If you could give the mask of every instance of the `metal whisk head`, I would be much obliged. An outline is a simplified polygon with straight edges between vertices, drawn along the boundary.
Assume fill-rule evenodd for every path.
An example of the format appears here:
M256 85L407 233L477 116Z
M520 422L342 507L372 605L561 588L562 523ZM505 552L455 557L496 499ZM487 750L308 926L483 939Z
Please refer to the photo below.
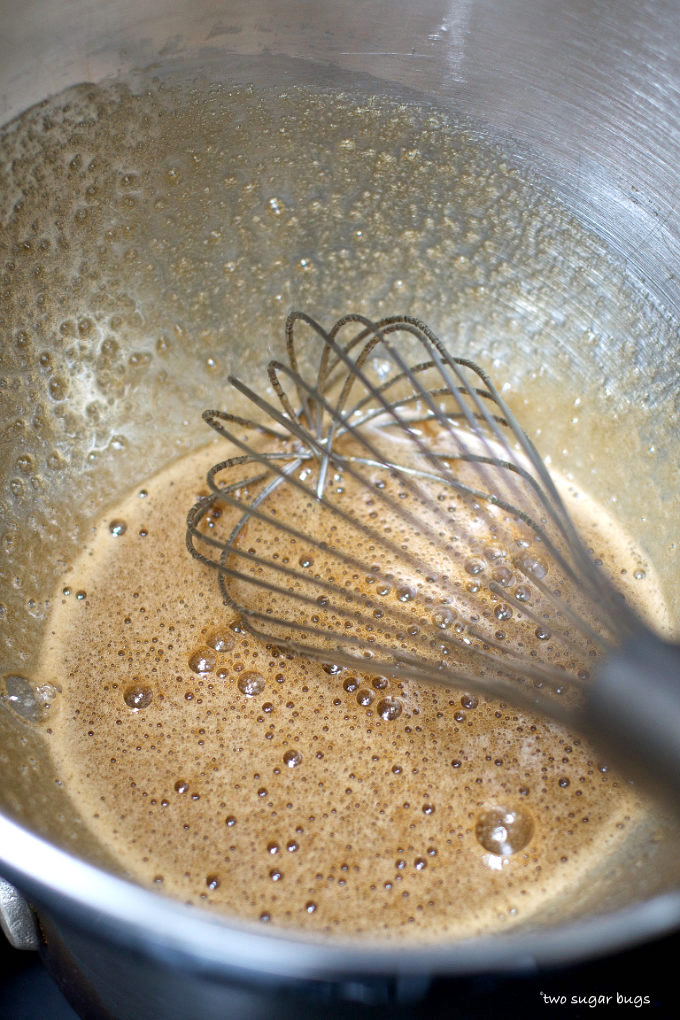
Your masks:
M234 454L213 467L206 478L211 492L188 513L187 545L193 556L217 570L222 596L255 635L320 660L404 678L432 680L505 698L581 725L591 711L591 676L642 636L657 649L670 647L652 637L587 551L541 458L487 375L470 360L451 356L425 324L411 317L389 317L374 323L359 315L345 315L327 331L307 315L295 311L286 322L288 364L273 359L268 366L271 400L230 376L229 383L252 402L258 416L252 420L216 409L204 412L205 421L234 446ZM299 349L301 330L311 370L303 370Z

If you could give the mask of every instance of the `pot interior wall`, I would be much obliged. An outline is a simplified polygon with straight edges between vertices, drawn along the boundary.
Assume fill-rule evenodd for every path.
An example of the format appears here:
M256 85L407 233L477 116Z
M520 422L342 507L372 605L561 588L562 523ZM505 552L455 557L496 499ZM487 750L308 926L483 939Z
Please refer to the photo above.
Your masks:
M0 170L3 318L0 518L2 525L0 676L24 676L35 689L58 679L41 673L40 645L59 580L87 538L92 523L128 489L208 438L199 412L221 403L226 375L235 369L248 382L260 384L266 360L280 349L285 312L298 306L327 323L348 309L375 316L397 312L420 315L456 350L489 367L545 454L598 498L613 507L659 571L676 627L680 619L673 521L678 518L677 413L678 324L607 241L557 199L545 174L528 167L528 146L405 88L287 59L231 57L225 62L162 67L109 86L80 85L7 126L1 143L13 156ZM36 725L17 716L7 687L0 709L3 810L32 828L113 868L102 849L91 845L45 751ZM651 816L629 841L627 854L569 900L552 906L545 923L639 899L675 884L674 841ZM622 881L635 860L636 882Z

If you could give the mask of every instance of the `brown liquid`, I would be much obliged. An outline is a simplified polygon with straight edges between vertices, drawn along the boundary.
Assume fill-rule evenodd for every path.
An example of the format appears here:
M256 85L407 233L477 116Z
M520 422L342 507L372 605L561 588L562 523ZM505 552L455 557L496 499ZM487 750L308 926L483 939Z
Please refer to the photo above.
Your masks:
M239 630L221 604L214 572L188 559L182 523L188 507L203 490L204 473L225 451L215 446L177 462L127 498L101 522L68 578L67 593L57 599L41 668L62 684L61 706L51 725L53 748L63 778L93 832L108 845L133 877L188 902L201 903L235 916L320 932L425 939L466 936L523 921L580 880L624 839L639 808L633 793L587 746L549 722L466 692L324 667L268 648ZM613 532L604 539L602 511L580 497L580 517L598 521L599 546L638 591L656 599L653 577L633 580L639 559Z

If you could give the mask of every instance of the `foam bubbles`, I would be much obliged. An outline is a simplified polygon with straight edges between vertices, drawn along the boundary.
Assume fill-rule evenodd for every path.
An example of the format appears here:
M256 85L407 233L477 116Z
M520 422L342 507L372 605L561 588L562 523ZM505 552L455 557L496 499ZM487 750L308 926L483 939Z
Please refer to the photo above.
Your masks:
M153 697L153 692L150 687L137 683L133 683L125 688L123 694L123 699L128 708L134 711L139 711L145 709L151 704Z
M9 706L20 717L31 722L40 722L43 717L43 708L32 683L25 677L15 674L9 674L4 679L4 685L5 691L2 697L3 702Z
M486 565L483 560L476 558L470 558L465 563L465 571L472 576L476 576L482 573L485 569Z
M240 676L237 682L237 686L240 692L251 699L261 693L265 687L265 678L260 674L254 671L247 671Z
M235 642L235 635L225 628L223 629L216 629L209 632L206 636L206 644L211 648L220 653L230 651L234 648Z
M520 565L523 571L530 576L538 580L542 579L547 575L548 569L546 565L542 560L530 556L526 556L521 560Z
M290 749L283 753L283 762L288 768L292 769L300 765L302 761L302 755L300 751L296 749Z
M189 668L194 672L198 674L207 673L215 669L217 662L217 658L212 648L206 646L202 646L194 650L189 657L188 662Z
M442 607L434 611L432 615L432 619L435 626L441 629L448 629L454 623L456 616L455 610L447 607Z
M392 696L386 696L377 703L376 708L378 715L386 721L394 721L402 714L403 708L403 704L399 698Z
M526 847L532 838L534 831L534 821L528 810L522 807L495 806L484 811L478 816L475 827L475 836L482 847L490 853L499 856L513 855Z
M413 931L416 938L495 929L498 911L507 914L508 893L498 870L499 887L488 884L489 868L478 868L480 847L494 862L512 858L534 820L541 837L522 848L541 869L523 873L524 916L543 902L561 855L587 860L591 849L580 824L572 837L556 818L575 797L574 775L587 777L579 786L579 817L588 817L588 836L601 834L621 795L609 776L589 778L586 749L568 742L570 764L565 766L557 732L542 723L531 730L527 717L469 693L370 672L370 659L351 670L331 661L324 666L261 643L221 616L220 600L206 612L205 577L189 571L181 590L176 582L184 563L179 542L173 559L162 519L180 519L209 463L179 463L148 486L154 498L140 500L136 493L103 523L92 557L87 550L75 574L93 595L87 615L72 597L59 599L62 664L57 673L78 678L55 716L66 761L79 763L74 790L92 789L92 813L100 813L101 795L121 810L116 832L91 817L92 826L113 841L127 868L150 882L161 873L166 894L198 903L207 896L212 907L252 919L264 914L277 923L297 923L320 931L338 919L338 932ZM131 535L145 522L156 569L156 597L140 581L135 542L112 540L107 527L112 519L125 519ZM395 589L380 604L415 616L413 642L442 634L433 624L432 613L450 606L430 600L425 575L420 599L401 604ZM142 713L138 693L129 711L121 712L122 694L130 684L154 690L154 702ZM198 651L216 661L215 668L197 673L186 668L191 653ZM353 822L374 832L369 868ZM418 912L413 884L433 889ZM88 727L108 710L121 725ZM491 623L498 600L484 593ZM455 852L428 853L449 839ZM508 632L522 613L515 600ZM510 792L527 808L524 815L507 797ZM501 814L485 821L479 817L494 806ZM526 637L536 643L532 619L525 626ZM559 787L560 777L569 775L571 788ZM466 636L482 624L467 621ZM225 511L220 526L231 526Z
M560 791L559 736L494 703L465 704L463 691L405 682L398 692L404 709L396 721L381 714L389 687L375 687L367 662L329 672L264 646L224 620L225 609L196 564L190 564L170 520L182 521L208 466L198 456L171 469L114 512L127 523L126 539L112 538L104 517L99 537L112 565L108 575L96 546L73 575L92 596L86 604L59 595L62 642L53 675L67 678L54 737L91 827L135 876L149 882L163 874L165 892L183 902L209 896L211 906L241 917L348 934L441 938L496 928L511 899L499 872L489 883L471 827L482 803L506 805L505 792L525 789L540 834L522 878L524 917L551 887L556 841L572 859L588 857L582 836L569 837L556 821L583 773L581 814L600 835L619 800L589 778L583 749L573 755L571 790ZM510 295L519 271L541 297L541 277L517 268L513 257L532 222L542 225L538 255L542 268L554 223L535 194L435 111L304 90L242 90L213 83L205 103L199 86L190 97L165 82L135 98L125 86L84 87L69 94L64 137L76 132L79 150L74 168L40 127L41 109L30 126L41 147L69 174L85 175L73 195L63 194L67 223L82 204L91 210L78 227L80 243L54 261L68 281L48 293L49 276L37 284L53 304L39 318L56 325L50 363L38 366L48 414L62 422L61 388L77 391L65 352L76 343L83 352L87 394L83 417L97 447L95 479L139 457L133 429L116 421L108 436L102 422L118 407L129 424L148 413L149 392L141 378L179 379L190 362L201 367L205 392L223 356L224 308L229 307L234 365L248 353L256 327L269 330L273 299L286 293L286 255L306 262L295 283L303 308L331 291L339 308L352 308L360 279L364 313L391 312L383 282L398 279L400 306L419 300L465 324L473 356L493 334L501 363L508 323L492 302L478 301L480 282ZM371 609L414 618L403 644L454 643L473 595L481 619L464 634L496 626L488 584L501 585L514 611L507 639L522 615L521 574L507 550L520 548L489 532L484 510L473 510L478 570L466 573L462 556L459 616L447 629L433 620L437 582L391 563L370 587ZM123 711L121 693L136 673L154 686L153 712ZM61 446L58 432L33 450L33 465L16 465L17 500L27 497L44 453ZM279 553L307 577L321 572L322 557L301 543ZM453 532L461 533L469 515L459 494L440 508ZM32 199L32 210L16 219L29 235L34 217L53 225L55 208ZM320 129L352 142L318 165ZM156 460L170 447L164 418L146 433ZM283 765L283 754L301 747L305 767ZM286 877L273 885L267 871L284 858ZM139 111L146 115L145 152L137 149ZM179 303L168 299L166 266L171 265ZM87 262L93 274L72 290L69 283ZM199 645L205 660L197 672L186 664ZM541 586L528 576L525 588L538 605ZM433 216L413 222L424 195ZM97 233L100 203L111 236ZM206 291L206 258L219 269ZM345 250L338 247L338 224L348 225ZM560 260L551 259L550 301ZM534 619L521 633L535 647ZM451 266L459 282L451 309ZM423 852L436 841L442 848L436 859ZM229 522L211 514L215 532ZM362 839L370 832L370 867ZM98 816L104 795L110 820ZM288 853L294 826L299 849ZM86 243L101 254L88 262ZM369 710L354 701L361 688ZM92 148L99 166L88 171ZM487 235L494 264L484 255Z

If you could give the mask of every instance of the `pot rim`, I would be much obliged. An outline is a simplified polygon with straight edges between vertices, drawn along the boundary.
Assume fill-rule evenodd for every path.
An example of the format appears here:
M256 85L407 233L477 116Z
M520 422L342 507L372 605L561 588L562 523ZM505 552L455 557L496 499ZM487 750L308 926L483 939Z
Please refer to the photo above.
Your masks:
M495 971L534 971L540 967L571 963L624 949L669 932L680 925L680 889L610 913L531 933L485 935L454 942L402 944L384 939L329 938L327 942L312 933L305 935L284 928L264 931L261 925L228 918L160 895L85 862L0 815L0 854L3 875L40 906L91 934L180 967L236 972L243 978L262 980L339 979L347 974L374 975L457 975Z

